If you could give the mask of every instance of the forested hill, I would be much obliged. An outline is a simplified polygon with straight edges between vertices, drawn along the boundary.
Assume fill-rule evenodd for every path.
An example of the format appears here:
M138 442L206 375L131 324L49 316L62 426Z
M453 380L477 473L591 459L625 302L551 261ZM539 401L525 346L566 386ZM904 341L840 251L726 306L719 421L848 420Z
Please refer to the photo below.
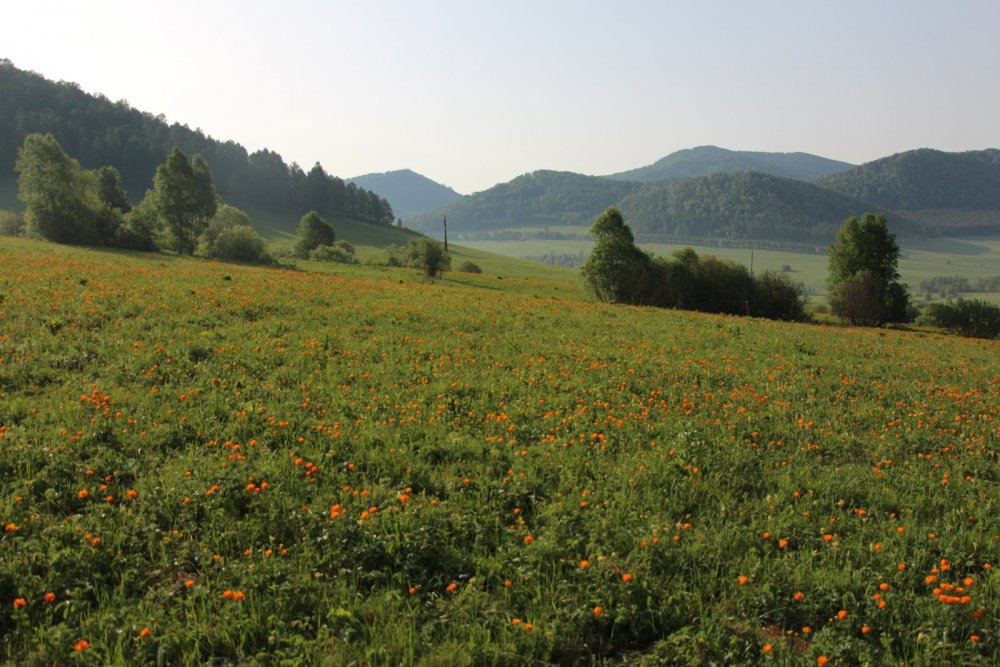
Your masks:
M645 183L709 175L721 172L753 171L802 180L809 180L852 168L851 164L801 152L787 153L735 151L713 146L702 146L675 152L650 165L608 176L612 179L643 182Z
M411 217L442 207L458 199L462 196L452 189L408 169L379 173L373 173L346 179L360 187L377 192L389 201L396 216L408 224Z
M133 201L138 201L150 186L157 166L162 163L175 145L188 155L199 154L208 162L218 192L227 202L240 207L255 207L286 215L293 221L305 211L314 210L387 225L396 219L389 203L381 196L326 173L318 162L307 172L294 163L287 165L278 153L265 149L251 153L234 141L220 141L184 125L167 123L164 117L133 109L124 101L112 102L104 96L87 94L74 83L53 82L36 73L19 70L9 60L0 60L0 192L10 192L17 152L28 133L52 133L65 152L89 169L107 165L117 168Z
M416 229L435 233L441 228L442 216L447 216L449 228L464 232L472 232L514 228L554 226L559 225L589 225L597 215L640 186L636 183L624 182L567 172L542 170L520 176L508 182L499 184L485 191L463 197L440 209L411 219L406 225Z
M896 210L959 209L1000 210L1000 149L952 153L925 148L897 154L870 162L841 173L826 176L816 181L818 185L854 197L860 198L886 208Z
M822 244L830 242L845 219L873 211L871 204L802 181L754 172L736 172L648 184L623 198L618 206L636 235L655 236L712 237L810 242ZM889 214L889 221L896 232L914 231L914 225L901 217Z

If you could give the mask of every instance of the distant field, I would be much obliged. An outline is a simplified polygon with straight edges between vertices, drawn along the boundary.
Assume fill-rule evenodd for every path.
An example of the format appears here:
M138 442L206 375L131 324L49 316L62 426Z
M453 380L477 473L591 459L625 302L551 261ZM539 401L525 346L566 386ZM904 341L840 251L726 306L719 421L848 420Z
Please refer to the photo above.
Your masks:
M996 511L1000 430L1000 343L909 331L798 324L601 304L568 296L577 273L529 274L531 265L455 250L505 273L425 279L416 270L304 263L298 268L259 268L165 255L88 250L4 237L0 250L0 663L16 665L448 665L996 665L1000 659L1000 515Z
M957 239L936 239L928 241L901 239L903 254L899 266L903 281L911 286L911 294L919 299L918 285L923 281L936 276L960 276L972 279L1000 275L1000 236ZM801 283L817 298L821 299L826 292L827 260L826 255L767 250L753 250L753 268L755 272L767 270L780 271L787 265L791 268L790 278ZM558 255L576 255L589 253L591 242L582 240L541 240L507 241L465 240L461 242L470 247L514 257L541 256L551 253ZM697 252L711 254L741 263L749 267L751 262L751 250L739 248L723 248L693 245ZM672 244L656 243L641 245L655 254L665 255L690 244ZM969 295L1000 303L1000 293ZM585 227L550 229L569 234L586 232Z

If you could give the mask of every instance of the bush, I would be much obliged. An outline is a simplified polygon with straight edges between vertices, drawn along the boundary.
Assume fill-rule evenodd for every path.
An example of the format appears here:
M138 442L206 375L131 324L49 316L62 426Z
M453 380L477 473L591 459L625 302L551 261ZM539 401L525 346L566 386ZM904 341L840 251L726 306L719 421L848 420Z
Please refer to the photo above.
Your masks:
M464 261L458 266L456 270L463 273L482 274L482 269L478 265L470 261Z
M23 216L13 212L4 210L0 210L0 235L7 236L21 236L24 232L24 221Z
M805 301L798 286L785 275L767 271L754 278L753 285L753 295L751 301L751 313L755 316L788 321L804 321L808 319L805 309Z
M329 245L321 245L309 252L309 259L317 261L322 261L349 264L357 264L358 262L355 253L355 248L349 243L345 241L338 241Z
M963 336L990 339L1000 337L1000 308L981 300L964 300L960 299L954 305L944 304L930 304L920 319L922 323L947 329Z
M441 244L429 238L423 237L411 240L406 246L403 257L409 267L422 269L427 276L432 278L440 276L444 271L450 268L451 258L449 254L445 252Z
M332 245L336 239L335 231L316 211L310 211L301 217L299 227L299 239L295 246L294 252L295 256L304 259L308 258L311 251L323 245Z
M211 248L210 256L216 259L254 263L271 263L271 257L266 253L264 240L251 226L235 226L223 230L214 241Z

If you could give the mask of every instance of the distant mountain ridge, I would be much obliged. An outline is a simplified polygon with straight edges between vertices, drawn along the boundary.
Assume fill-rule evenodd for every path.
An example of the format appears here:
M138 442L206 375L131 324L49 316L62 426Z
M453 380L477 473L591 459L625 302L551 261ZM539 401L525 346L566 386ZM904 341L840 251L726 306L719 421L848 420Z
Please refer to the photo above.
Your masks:
M403 169L381 173L371 173L346 179L362 188L373 191L388 200L396 216L406 222L412 217L444 206L461 197L458 192L409 169Z
M701 146L674 152L650 165L610 175L606 178L647 183L709 175L721 172L731 173L743 171L752 171L801 180L810 180L852 168L854 165L802 152L788 153L743 151L736 151L713 146Z
M569 172L539 170L515 178L473 195L467 195L439 209L411 219L409 226L420 231L435 233L440 230L443 215L448 217L449 227L459 231L479 231L513 227L543 227L553 225L575 225L584 224L640 186L638 183L617 181Z

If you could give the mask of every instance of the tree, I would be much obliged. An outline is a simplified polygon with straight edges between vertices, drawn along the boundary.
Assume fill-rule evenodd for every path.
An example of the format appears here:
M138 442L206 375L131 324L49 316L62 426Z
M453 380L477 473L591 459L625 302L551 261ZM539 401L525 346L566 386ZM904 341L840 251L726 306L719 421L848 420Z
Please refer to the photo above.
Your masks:
M900 250L893 234L889 232L885 216L866 214L862 220L852 217L845 221L838 232L835 243L829 248L829 274L828 278L829 296L832 311L849 324L864 326L878 326L884 323L906 321L909 296L905 286L900 283L897 266Z
M445 252L443 246L438 242L425 237L421 237L410 240L403 253L403 258L409 266L422 269L427 276L432 278L440 276L443 272L451 267L451 256Z
M335 230L315 211L311 211L302 216L299 225L299 239L294 248L294 254L300 258L308 258L310 252L320 246L331 245L336 241Z
M98 194L104 204L123 213L128 213L131 209L120 172L114 166L104 166L96 170L99 188Z
M633 235L617 208L610 207L593 222L590 232L594 242L593 249L581 269L585 283L598 299L606 302L635 304L645 302L644 296L648 287L652 261L649 256L635 245Z
M77 161L66 154L52 135L31 134L27 136L20 150L15 169L19 174L19 197L26 205L26 231L58 243L85 244L100 243L97 220L101 206L97 196L94 178L82 169Z
M171 238L171 245L179 254L193 254L197 244L197 238L215 212L217 205L217 197L208 164L197 154L190 162L180 149L175 147L168 156L165 162L158 167L154 178L153 201L157 212Z

